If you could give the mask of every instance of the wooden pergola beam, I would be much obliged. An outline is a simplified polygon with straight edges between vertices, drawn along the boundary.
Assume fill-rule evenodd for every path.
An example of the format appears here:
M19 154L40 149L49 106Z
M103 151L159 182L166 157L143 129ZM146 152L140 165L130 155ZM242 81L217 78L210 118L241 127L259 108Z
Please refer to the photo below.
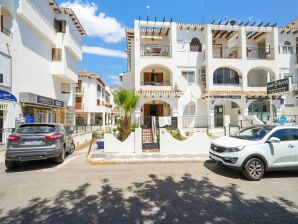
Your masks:
M216 37L220 32L220 30L218 30L214 35L213 37L216 38Z
M168 28L166 32L166 37L168 35L170 28Z
M220 39L229 31L226 30L220 35L219 39Z
M248 22L247 22L243 25L246 26L250 23Z
M224 38L228 39L234 32L235 31L232 31Z
M263 26L266 27L270 25L270 22L268 22L268 23Z
M266 33L263 32L261 33L260 33L254 37L254 41L255 40L264 34Z

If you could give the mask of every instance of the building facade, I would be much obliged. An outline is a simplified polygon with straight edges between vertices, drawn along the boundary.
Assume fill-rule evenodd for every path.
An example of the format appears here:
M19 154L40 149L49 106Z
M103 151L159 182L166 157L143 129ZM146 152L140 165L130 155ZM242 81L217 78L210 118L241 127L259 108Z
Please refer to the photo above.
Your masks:
M95 74L91 74L84 71L78 72L78 82L76 90L76 125L90 125L101 126L110 125L115 123L114 115L113 113L115 106L112 93L109 87L105 85L105 84L99 76Z
M276 27L276 24L237 23L236 21L221 21L215 24L184 24L173 22L142 21L136 20L133 28L126 28L128 60L128 72L121 74L122 87L134 89L141 98L135 113L135 117L142 117L141 122L146 123L146 117L154 116L163 117L159 120L165 124L169 123L169 117L177 117L179 128L211 126L211 127L233 125L239 125L240 120L255 123L268 123L270 107L269 98L266 91L266 86L268 82L288 77L292 77L293 91L286 95L274 97L272 109L275 116L283 114L292 115L298 114L298 106L294 91L297 85L298 21L296 20L281 28Z
M75 122L75 88L77 81L77 66L82 57L81 43L82 37L86 35L84 30L76 16L72 10L68 8L60 8L54 0L0 0L1 27L0 38L0 87L4 94L10 94L16 98L16 101L0 100L0 107L1 125L0 129L5 128L14 128L18 122L37 123L53 122L66 124Z

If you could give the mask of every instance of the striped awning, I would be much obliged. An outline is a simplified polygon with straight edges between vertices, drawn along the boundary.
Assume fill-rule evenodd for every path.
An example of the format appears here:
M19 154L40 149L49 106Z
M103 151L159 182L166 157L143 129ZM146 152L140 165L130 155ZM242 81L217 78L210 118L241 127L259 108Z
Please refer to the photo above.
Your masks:
M203 98L205 98L215 96L234 96L240 95L249 96L267 96L267 92L265 91L251 91L233 90L212 90L214 91L209 91L203 94L202 97Z
M179 97L183 95L183 92L179 91L169 90L138 90L140 91L136 91L136 95L140 96L144 96L147 97L145 96L151 97L158 96L162 97L163 96L170 96Z

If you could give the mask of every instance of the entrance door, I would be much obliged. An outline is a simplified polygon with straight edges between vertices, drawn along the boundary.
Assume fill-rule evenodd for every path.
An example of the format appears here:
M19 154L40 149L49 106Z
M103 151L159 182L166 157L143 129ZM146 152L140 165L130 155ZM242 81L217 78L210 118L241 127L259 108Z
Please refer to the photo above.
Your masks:
M0 142L2 142L3 130L2 132L3 126L3 112L4 111L0 110Z
M223 106L215 106L214 111L214 123L215 127L219 127L223 126L223 120L224 110Z

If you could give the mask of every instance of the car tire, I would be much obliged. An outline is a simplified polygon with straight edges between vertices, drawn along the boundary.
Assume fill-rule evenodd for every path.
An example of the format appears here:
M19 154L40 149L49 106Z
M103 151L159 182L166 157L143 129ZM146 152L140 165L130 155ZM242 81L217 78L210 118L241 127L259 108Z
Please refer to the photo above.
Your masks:
M63 146L62 151L60 156L56 158L56 162L59 164L63 163L65 159L66 151L65 153L66 149L65 151L65 146Z
M17 164L17 162L13 161L5 160L5 165L8 170L10 170L16 168Z
M72 142L68 151L70 155L71 154L76 150L74 149L76 148L74 142Z
M263 177L265 169L264 163L259 159L257 158L250 158L245 164L243 170L243 175L249 180L254 181L258 181Z

